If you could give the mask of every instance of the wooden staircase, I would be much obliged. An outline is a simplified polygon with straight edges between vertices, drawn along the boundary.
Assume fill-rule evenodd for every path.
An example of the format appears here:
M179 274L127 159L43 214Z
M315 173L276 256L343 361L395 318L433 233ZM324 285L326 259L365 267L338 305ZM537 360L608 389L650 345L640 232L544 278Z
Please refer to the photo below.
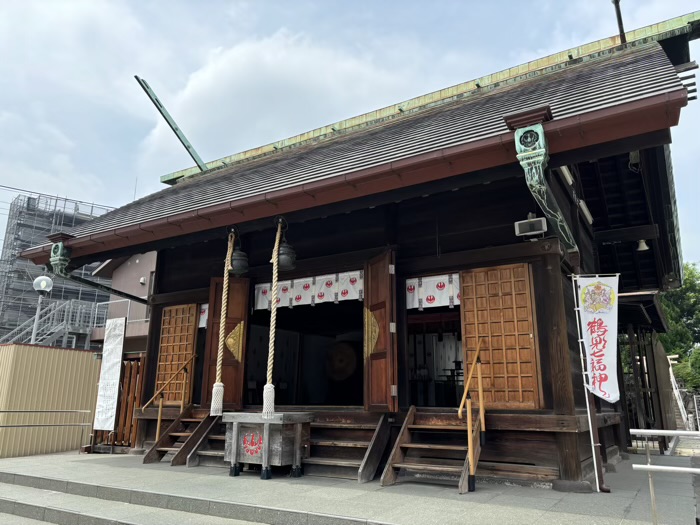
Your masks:
M304 473L308 475L356 479L361 483L371 481L375 475L390 436L390 427L387 414L357 413L317 413L311 426L310 449L308 457L302 460Z
M186 462L187 467L202 466L211 466L224 467L228 468L231 465L225 461L225 454L226 426L222 421L220 416L213 417L209 415L202 423L200 432L192 437L193 442L189 453Z
M144 464L159 462L167 456L170 461L171 465L184 465L193 446L202 436L202 428L206 426L206 422L211 419L204 411L196 410L190 405L183 410L150 448L145 455L143 460Z
M475 491L475 474L484 438L478 413L473 415L472 433L470 439L468 422L459 419L456 410L449 412L421 412L413 405L409 410L381 479L382 486L393 485L400 476L417 480L425 480L435 482L457 482L460 493ZM470 444L474 454L469 453Z
M431 411L417 411L415 406L410 407L381 478L382 486L395 484L400 474L418 479L425 479L437 481L458 481L459 494L475 491L475 477L482 447L485 441L485 412L481 363L479 355L484 338L478 342L464 387L464 392L459 408L454 411L439 412ZM476 372L479 406L477 411L473 410L470 388L472 378Z

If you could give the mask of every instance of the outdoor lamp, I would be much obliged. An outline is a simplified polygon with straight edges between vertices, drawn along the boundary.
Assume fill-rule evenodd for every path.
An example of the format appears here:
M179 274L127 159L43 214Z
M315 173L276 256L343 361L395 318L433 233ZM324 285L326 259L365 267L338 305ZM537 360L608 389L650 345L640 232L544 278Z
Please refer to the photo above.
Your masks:
M31 335L30 344L36 344L43 296L50 292L53 287L53 282L51 278L47 276L38 276L33 282L33 289L39 294L36 311L34 318L32 333Z
M47 276L38 276L33 282L33 289L41 295L48 293L52 290L53 286L53 282L51 278Z
M646 240L642 240L644 239L638 241L638 245L636 249L636 251L640 252L649 250L649 246L647 245Z

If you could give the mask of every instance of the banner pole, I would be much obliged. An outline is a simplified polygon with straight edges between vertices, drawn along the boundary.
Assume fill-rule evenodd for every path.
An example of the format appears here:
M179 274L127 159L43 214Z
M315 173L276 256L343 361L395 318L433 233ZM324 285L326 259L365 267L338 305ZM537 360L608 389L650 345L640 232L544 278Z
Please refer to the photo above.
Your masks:
M598 466L598 452L595 441L593 431L593 425L591 408L590 403L590 392L588 387L587 374L582 343L583 339L583 335L581 329L580 312L579 293L577 284L579 276L573 275L572 280L573 291L574 295L576 320L577 324L579 352L580 356L581 364L582 379L584 388L584 395L586 402L586 409L588 420L594 471L596 483L596 491L601 493L601 483Z

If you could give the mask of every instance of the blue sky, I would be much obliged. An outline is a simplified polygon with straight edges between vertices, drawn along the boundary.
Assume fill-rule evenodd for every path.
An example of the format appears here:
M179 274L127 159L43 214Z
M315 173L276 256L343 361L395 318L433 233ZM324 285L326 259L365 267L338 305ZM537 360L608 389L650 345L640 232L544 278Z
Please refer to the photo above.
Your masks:
M211 160L288 136L616 33L614 10L609 0L548 0L526 3L504 0L488 2L444 1L431 3L414 1L267 0L239 1L2 0L0 14L0 184L116 206L161 188L159 176L193 164L132 77L135 73L148 80L204 159ZM682 114L681 124L673 132L673 156L685 260L700 261L699 184L695 171L700 107L695 101ZM625 28L632 29L697 10L697 0L622 0ZM0 190L0 227L11 196ZM696 41L691 48L693 59L700 60L700 46Z

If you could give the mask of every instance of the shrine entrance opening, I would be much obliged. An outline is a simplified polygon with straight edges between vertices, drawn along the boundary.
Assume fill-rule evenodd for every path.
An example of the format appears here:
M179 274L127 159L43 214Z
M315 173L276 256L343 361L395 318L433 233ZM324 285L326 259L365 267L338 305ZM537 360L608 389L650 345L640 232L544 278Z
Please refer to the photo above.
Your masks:
M464 378L459 307L453 308L444 306L423 310L412 309L407 312L407 363L410 404L420 407L448 407L453 408L459 405L463 390Z
M363 406L363 301L353 300L278 309L274 374L276 405L317 406ZM270 310L254 310L250 318L246 372L246 387L245 400L248 405L260 405L265 382L269 339Z

